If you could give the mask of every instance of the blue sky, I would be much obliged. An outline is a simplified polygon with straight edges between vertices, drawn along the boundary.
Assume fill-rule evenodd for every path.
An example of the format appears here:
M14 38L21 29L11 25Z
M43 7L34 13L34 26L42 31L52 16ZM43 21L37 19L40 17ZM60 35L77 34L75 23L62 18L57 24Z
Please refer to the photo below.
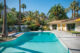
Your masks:
M70 4L73 0L21 0L21 3L25 3L27 5L27 9L26 7L25 11L30 11L28 10L33 11L39 10L40 12L44 12L46 15L48 13L49 9L53 6L57 4L61 4L64 8L68 8ZM18 12L19 10L19 3L18 5L19 1L20 0L5 0L7 1L7 5L11 8L15 7ZM71 10L68 14L67 12L68 17L71 17ZM2 0L2 1L3 1L4 0ZM80 1L80 0L79 0L79 1Z

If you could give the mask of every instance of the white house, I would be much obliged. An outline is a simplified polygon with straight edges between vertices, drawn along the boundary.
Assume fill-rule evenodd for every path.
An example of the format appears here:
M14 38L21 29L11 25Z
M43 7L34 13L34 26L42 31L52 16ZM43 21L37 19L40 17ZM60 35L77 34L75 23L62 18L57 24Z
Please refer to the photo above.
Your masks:
M54 30L63 31L79 31L80 33L80 18L76 19L71 19L61 20L57 20L50 22L49 21L50 29L50 30Z

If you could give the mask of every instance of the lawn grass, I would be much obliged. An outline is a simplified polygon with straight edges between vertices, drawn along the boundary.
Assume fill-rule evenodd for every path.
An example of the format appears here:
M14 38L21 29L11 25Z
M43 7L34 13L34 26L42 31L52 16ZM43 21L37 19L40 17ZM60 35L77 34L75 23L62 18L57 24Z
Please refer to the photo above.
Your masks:
M75 33L80 33L80 32L74 31L70 31L68 32Z

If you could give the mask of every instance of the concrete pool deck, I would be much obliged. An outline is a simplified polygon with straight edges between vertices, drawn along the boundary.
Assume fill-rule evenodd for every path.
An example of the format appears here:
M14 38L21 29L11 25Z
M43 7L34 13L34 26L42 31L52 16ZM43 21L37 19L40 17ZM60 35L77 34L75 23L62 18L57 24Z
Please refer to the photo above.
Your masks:
M76 36L75 33L73 36L72 33L61 31L52 31L58 38L62 40L62 41L69 49L72 53L80 53L80 36Z

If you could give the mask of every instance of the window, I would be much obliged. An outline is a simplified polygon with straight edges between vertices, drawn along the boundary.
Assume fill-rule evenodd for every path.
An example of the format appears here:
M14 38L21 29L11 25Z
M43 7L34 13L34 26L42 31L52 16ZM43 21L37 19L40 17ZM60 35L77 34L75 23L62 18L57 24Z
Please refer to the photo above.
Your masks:
M53 24L55 25L52 25L53 30L56 30L57 28L57 24Z
M71 23L73 24L67 24L67 30L70 31L75 30L75 23Z

